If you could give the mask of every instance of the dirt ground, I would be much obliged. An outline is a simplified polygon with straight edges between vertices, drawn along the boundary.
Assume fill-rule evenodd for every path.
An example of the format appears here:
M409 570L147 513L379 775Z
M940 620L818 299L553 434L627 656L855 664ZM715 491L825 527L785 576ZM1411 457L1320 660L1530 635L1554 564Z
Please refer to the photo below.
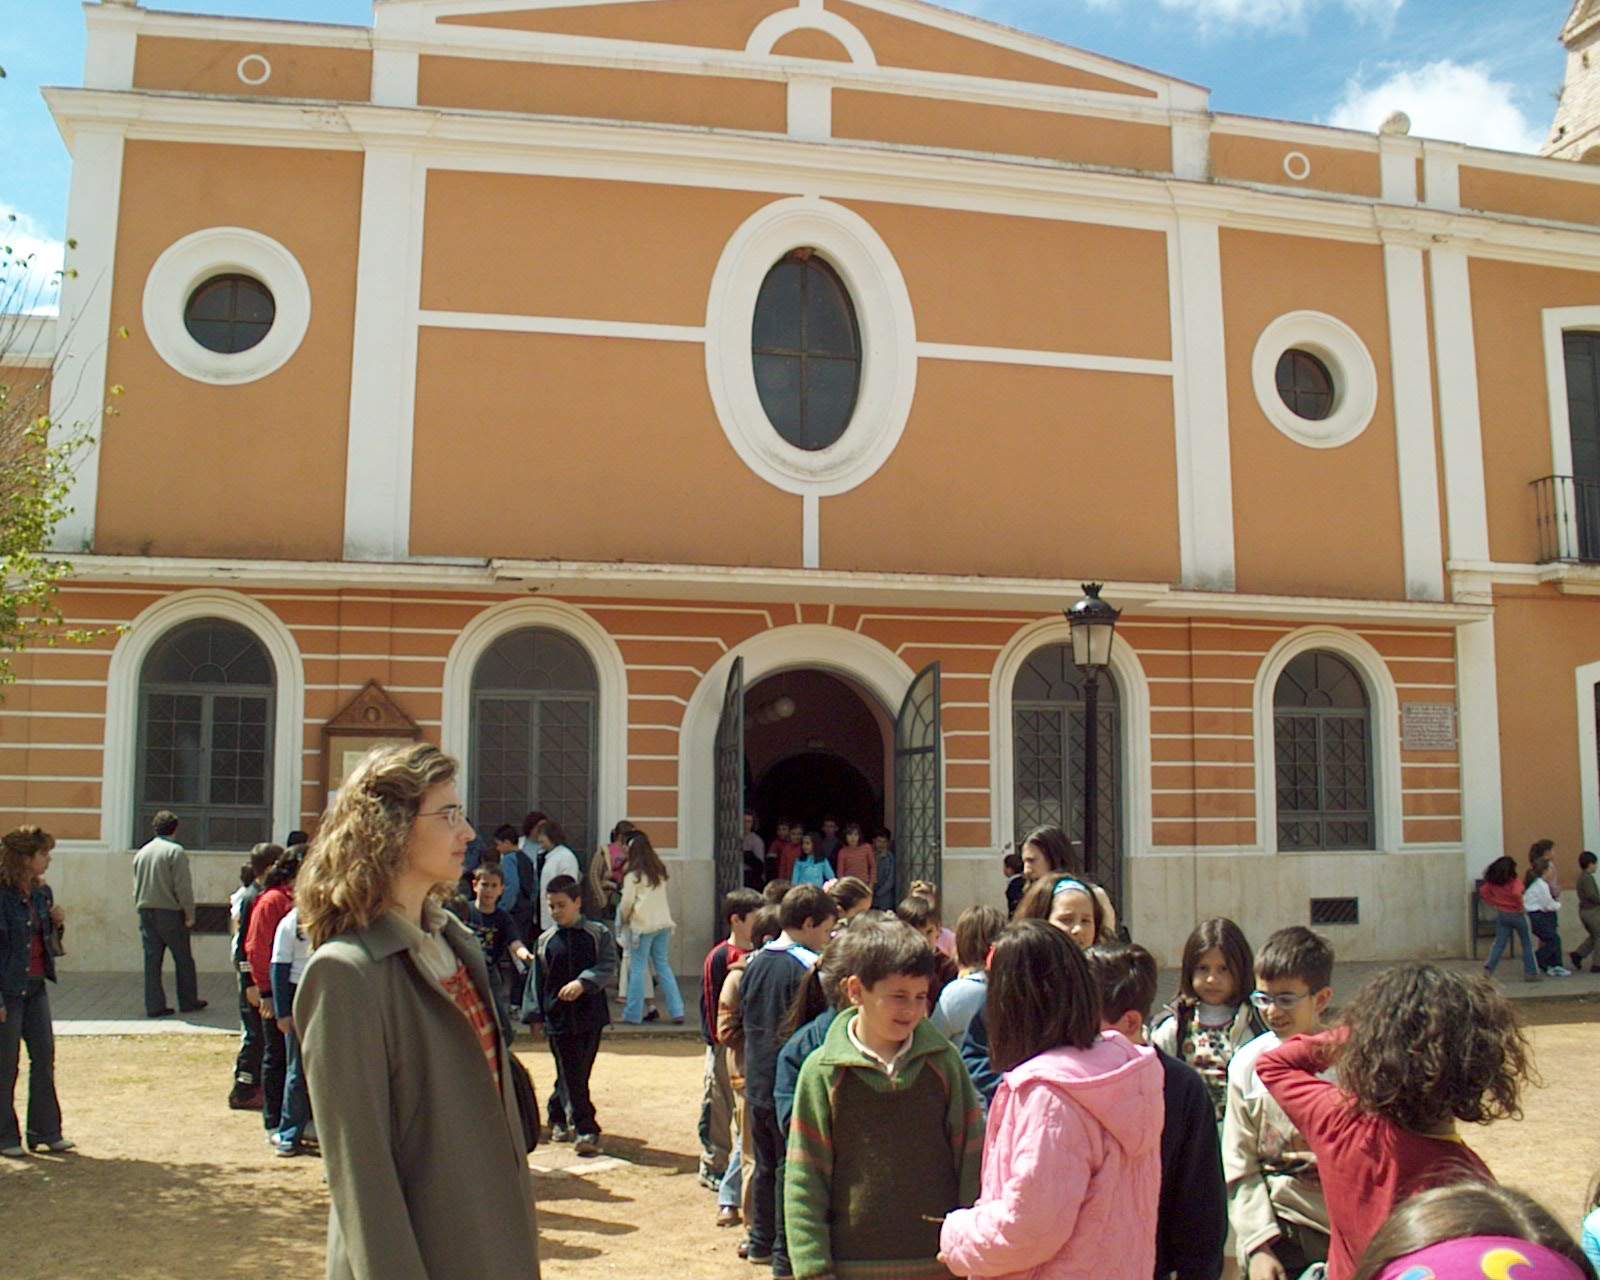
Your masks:
M0 1162L0 1198L10 1230L5 1275L34 1280L84 1280L109 1262L121 1280L274 1280L321 1275L327 1201L318 1159L278 1160L268 1148L257 1113L230 1113L224 1107L234 1043L221 1037L72 1038L58 1040L58 1082L68 1134L80 1144L70 1156ZM733 1254L740 1232L714 1228L714 1197L697 1183L695 1126L704 1053L698 1039L607 1041L595 1071L595 1094L610 1161L580 1175L551 1170L535 1176L546 1280L672 1275L691 1280L732 1280L758 1273ZM1591 1122L1597 1004L1562 1001L1524 1005L1545 1086L1528 1093L1525 1118L1467 1134L1503 1182L1534 1193L1571 1226L1579 1221L1584 1185L1600 1164L1600 1133ZM524 1041L520 1050L540 1086L547 1088L553 1075L547 1049ZM540 1149L533 1163L575 1164L569 1149Z

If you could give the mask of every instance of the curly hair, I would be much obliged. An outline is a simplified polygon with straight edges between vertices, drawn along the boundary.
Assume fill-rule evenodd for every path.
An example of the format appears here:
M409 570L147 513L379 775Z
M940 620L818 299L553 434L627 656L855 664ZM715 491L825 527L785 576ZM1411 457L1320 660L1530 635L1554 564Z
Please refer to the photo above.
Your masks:
M0 838L0 888L7 888L26 897L32 888L33 870L32 863L35 856L54 848L55 838L38 826L29 825L13 829Z
M1410 1132L1432 1133L1453 1118L1473 1124L1520 1117L1521 1086L1537 1080L1529 1046L1513 1008L1485 976L1465 976L1431 963L1399 965L1377 975L1358 992L1344 1013L1350 1036L1335 1056L1340 1083L1362 1110L1382 1116Z
M458 769L457 761L429 743L375 748L356 765L322 824L295 884L300 923L314 947L334 937L368 927L388 905L395 882L404 868L409 837L427 791L455 779Z

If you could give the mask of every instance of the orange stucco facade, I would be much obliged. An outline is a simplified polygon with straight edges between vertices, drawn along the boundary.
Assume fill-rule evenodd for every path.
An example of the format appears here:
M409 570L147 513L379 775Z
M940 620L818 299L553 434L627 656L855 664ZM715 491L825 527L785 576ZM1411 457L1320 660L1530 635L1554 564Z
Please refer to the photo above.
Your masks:
M1491 856L1549 834L1565 859L1600 839L1600 767L1595 762L1599 570L1576 532L1547 556L1529 484L1551 474L1562 335L1600 329L1600 257L1588 173L1410 139L1211 116L1205 89L907 0L826 0L821 13L777 0L638 0L440 15L391 0L369 32L91 9L91 92L51 91L93 224L68 229L100 257L64 294L59 356L83 371L85 404L115 397L59 535L76 571L60 607L92 640L22 652L0 711L0 821L40 820L62 838L64 890L105 900L103 968L122 963L109 885L137 835L152 653L183 627L226 624L256 637L273 670L260 822L313 829L339 778L323 730L373 680L426 738L461 756L477 822L520 819L476 806L489 705L477 679L497 643L532 632L579 648L586 735L562 765L591 787L584 823L640 822L673 863L682 962L707 940L718 872L714 749L736 660L764 735L746 804L792 759L869 762L864 819L892 824L914 781L895 755L895 719L938 664L937 815L924 833L953 909L997 895L999 854L1082 752L1063 735L1054 765L1020 693L1030 663L1068 638L1060 612L1092 577L1123 610L1109 675L1111 880L1136 933L1170 961L1199 909L1270 925L1309 921L1312 900L1356 898L1336 945L1351 959L1464 951L1467 884ZM1295 716L1276 707L1287 666L1312 651L1335 659L1360 685L1357 836L1307 843L1288 804ZM804 347L819 310L755 352L755 312L779 261L837 283L855 353ZM803 448L773 426L777 373L820 360L850 360L851 404L834 442ZM225 276L273 297L261 349L206 350L189 313L196 288ZM790 743L775 692L796 671L861 699L833 735L807 707ZM203 895L222 893L237 852L203 848ZM1315 384L1279 388L1281 359Z

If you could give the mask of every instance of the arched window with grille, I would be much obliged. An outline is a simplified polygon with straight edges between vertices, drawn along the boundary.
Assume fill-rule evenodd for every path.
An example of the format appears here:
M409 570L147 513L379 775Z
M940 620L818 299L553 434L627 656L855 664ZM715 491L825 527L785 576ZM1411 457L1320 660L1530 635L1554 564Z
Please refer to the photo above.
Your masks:
M561 632L546 628L524 628L501 637L483 655L473 672L469 811L476 824L489 830L506 821L518 825L525 813L538 808L560 822L576 852L591 850L598 833L596 824L598 761L598 679L593 663L579 642Z
M1278 848L1285 850L1371 850L1375 848L1375 811L1371 700L1363 680L1347 659L1326 650L1309 650L1293 658L1278 679L1274 692L1274 743Z
M167 808L181 819L179 839L190 848L221 850L243 849L272 838L273 732L277 680L272 662L262 642L243 625L210 617L183 624L164 636L148 653L140 673L134 828L136 839L146 836L154 813Z
M1012 698L1014 839L1020 843L1034 827L1060 825L1075 841L1082 841L1085 734L1085 677L1073 661L1070 643L1044 646L1030 654L1015 678ZM1097 712L1099 784L1097 826L1098 858L1095 866L1084 869L1105 886L1116 901L1120 901L1122 750L1118 689L1111 671L1102 671Z

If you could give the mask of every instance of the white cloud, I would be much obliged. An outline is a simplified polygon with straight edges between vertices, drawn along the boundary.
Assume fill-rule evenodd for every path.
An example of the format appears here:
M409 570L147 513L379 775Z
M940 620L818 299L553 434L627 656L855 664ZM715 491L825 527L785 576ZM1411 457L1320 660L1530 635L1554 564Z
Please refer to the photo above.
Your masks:
M1494 78L1483 64L1464 65L1442 60L1395 71L1380 83L1369 85L1360 75L1348 80L1341 100L1327 121L1334 126L1373 131L1397 109L1411 116L1412 134L1502 150L1536 152L1545 140L1544 122L1531 121L1515 100L1515 86Z
M1392 24L1406 0L1158 0L1163 9L1181 13L1195 20L1201 28L1221 26L1241 26L1261 28L1300 27L1314 10L1325 8L1339 8L1360 20L1387 27ZM1105 9L1118 6L1123 0L1083 0L1089 7Z
M51 236L30 216L0 201L0 311L54 314L58 306L60 273L63 267L65 246L62 241Z

